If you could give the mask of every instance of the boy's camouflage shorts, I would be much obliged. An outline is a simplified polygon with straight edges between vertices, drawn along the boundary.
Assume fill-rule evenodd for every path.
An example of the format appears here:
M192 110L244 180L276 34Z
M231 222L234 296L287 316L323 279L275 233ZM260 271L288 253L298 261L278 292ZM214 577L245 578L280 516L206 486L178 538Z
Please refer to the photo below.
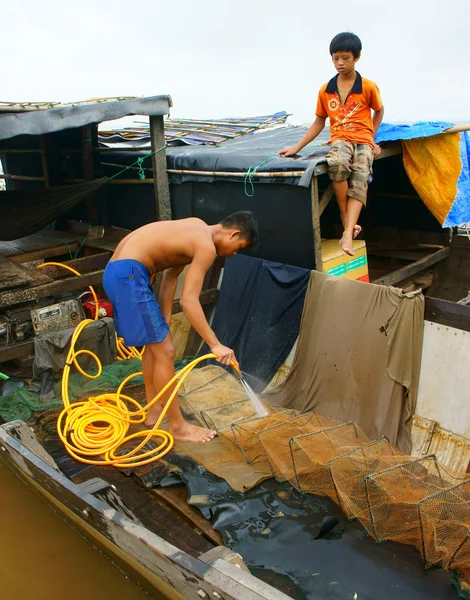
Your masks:
M354 198L366 205L367 199L368 182L372 171L372 167L374 156L372 147L366 144L360 144L354 143L344 140L335 140L331 145L330 149L327 155L328 170L329 176L332 181L343 181L348 180L348 197Z

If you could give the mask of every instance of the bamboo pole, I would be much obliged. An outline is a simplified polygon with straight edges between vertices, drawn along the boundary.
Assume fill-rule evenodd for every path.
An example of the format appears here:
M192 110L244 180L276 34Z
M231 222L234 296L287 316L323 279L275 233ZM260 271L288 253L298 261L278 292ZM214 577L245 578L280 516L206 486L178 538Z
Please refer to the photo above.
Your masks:
M0 174L0 179L5 179L23 181L44 181L44 177L22 176L22 175Z
M457 133L461 132L470 131L470 123L468 123L464 124L456 125L448 129L444 130L443 134L444 133Z

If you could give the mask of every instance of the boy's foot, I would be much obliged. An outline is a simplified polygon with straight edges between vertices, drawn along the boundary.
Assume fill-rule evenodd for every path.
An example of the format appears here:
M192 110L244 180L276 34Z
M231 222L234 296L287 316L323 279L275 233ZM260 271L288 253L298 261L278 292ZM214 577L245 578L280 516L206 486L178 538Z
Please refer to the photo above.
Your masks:
M354 253L352 249L352 237L353 237L350 233L344 232L342 237L339 243L343 251L350 256L354 256Z
M362 229L363 228L359 225L356 225L354 226L353 239L356 239L359 234L361 233Z
M190 442L203 443L211 441L217 434L217 432L212 430L202 428L191 424L185 421L184 421L177 427L171 427L170 431L175 440Z

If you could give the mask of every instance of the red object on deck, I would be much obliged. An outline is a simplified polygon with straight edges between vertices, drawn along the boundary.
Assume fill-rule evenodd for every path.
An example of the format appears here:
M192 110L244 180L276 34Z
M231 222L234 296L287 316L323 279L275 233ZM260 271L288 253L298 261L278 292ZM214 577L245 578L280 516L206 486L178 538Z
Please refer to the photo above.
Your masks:
M94 319L96 310L95 306L95 302L91 293L92 292L86 292L80 296L85 313L88 318ZM107 300L102 299L98 298L98 318L109 317L113 318L113 309L111 303ZM86 299L82 299L85 295Z

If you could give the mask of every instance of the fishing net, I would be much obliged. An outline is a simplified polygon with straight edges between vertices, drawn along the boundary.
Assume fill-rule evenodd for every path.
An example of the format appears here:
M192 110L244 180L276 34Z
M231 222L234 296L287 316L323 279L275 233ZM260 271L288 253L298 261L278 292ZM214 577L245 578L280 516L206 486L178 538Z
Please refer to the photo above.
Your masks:
M125 378L132 374L142 370L140 359L118 361L103 367L101 376L95 379L88 379L78 373L74 373L69 380L69 393L71 402L94 394L97 395L112 390L116 390ZM8 395L0 397L0 415L7 422L16 419L29 420L33 413L40 413L54 411L63 407L61 396L61 382L57 381L54 385L54 394L51 400L45 401L39 398L39 393L30 391L28 387L18 388ZM129 388L143 384L143 377L136 377L129 382Z
M293 448L292 439L303 434L320 430L339 424L339 422L323 415L310 412L296 417L292 419L272 425L260 431L258 437L265 454L268 463L275 478L281 482L287 480L295 487L297 487L297 482L294 472L294 454L295 448Z
M356 449L330 460L328 465L342 510L349 519L358 518L372 536L373 533L364 478L369 474L384 470L405 461L406 457L392 447L384 436L379 440L375 440Z
M242 453L247 463L251 464L267 460L263 449L260 441L259 432L264 429L272 427L279 424L285 423L290 421L299 414L292 410L286 410L263 417L258 417L251 420L233 424L231 429L238 447Z
M420 459L408 460L402 464L365 476L365 483L372 528L373 537L378 541L391 540L413 546L422 551L422 539L418 505L425 498L450 488L457 481L437 461L433 454Z
M188 415L192 416L202 424L209 426L217 430L222 427L231 423L231 416L233 413L233 421L243 417L243 415L249 413L251 403L241 404L247 400L247 394L245 390L240 384L239 380L221 366L212 365L192 370L181 387L179 393L182 410ZM234 409L230 411L230 405L237 405Z
M328 465L329 461L371 441L353 421L345 424L337 425L333 427L325 428L293 438L291 442L295 482L295 487L300 490L318 495L324 495L329 497L339 504L339 500Z
M423 557L427 566L441 565L447 569L453 569L462 575L468 582L470 579L470 481L466 481L449 489L441 491L422 500L418 505L423 543Z

